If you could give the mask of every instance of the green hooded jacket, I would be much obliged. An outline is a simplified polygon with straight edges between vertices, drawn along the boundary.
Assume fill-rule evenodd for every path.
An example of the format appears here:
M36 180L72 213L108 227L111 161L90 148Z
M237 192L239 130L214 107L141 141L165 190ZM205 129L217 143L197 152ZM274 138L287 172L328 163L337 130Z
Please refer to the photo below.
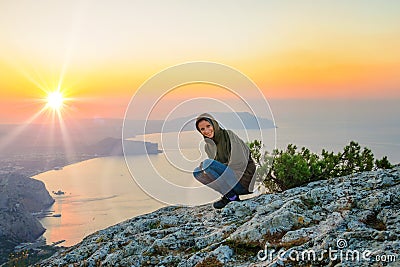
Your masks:
M214 137L211 139L204 136L205 143L205 151L209 158L216 160L230 167L235 173L236 177L243 187L247 189L251 193L253 189L255 179L253 179L256 167L251 157L249 148L236 134L229 130L222 129L214 118L209 113L203 113L196 118L196 129L200 132L197 126L199 121L206 119L211 123L214 129Z

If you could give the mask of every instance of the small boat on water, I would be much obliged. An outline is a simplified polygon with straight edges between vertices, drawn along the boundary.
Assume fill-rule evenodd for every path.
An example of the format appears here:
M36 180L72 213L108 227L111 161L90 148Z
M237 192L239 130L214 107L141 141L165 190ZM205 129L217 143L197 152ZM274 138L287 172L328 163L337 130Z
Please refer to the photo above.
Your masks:
M59 190L57 191L52 191L53 194L58 195L63 195L66 193L63 191Z
M57 245L66 241L67 240L61 240L59 241L53 242L52 245L53 246Z

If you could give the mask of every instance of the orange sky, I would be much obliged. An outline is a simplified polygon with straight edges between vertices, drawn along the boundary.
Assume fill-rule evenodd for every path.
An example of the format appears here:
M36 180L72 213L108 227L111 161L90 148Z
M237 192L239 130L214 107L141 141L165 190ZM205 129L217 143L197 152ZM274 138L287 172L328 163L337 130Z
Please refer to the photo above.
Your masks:
M47 92L55 90L59 86L69 100L67 104L70 117L122 117L129 101L136 89L149 77L170 66L196 60L217 62L236 68L253 80L260 87L267 99L280 98L400 98L400 92L400 5L398 1L273 1L235 2L201 3L195 1L118 1L114 3L106 1L9 1L0 1L0 123L23 122L40 110ZM184 97L192 97L189 91Z

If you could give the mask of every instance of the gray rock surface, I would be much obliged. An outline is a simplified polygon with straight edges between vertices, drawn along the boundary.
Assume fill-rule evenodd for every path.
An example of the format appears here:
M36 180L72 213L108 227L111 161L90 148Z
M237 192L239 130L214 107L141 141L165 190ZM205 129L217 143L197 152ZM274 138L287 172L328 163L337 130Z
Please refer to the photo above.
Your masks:
M43 262L39 266L197 266L373 266L400 266L400 170L398 166L391 170L379 170L343 177L315 182L277 194L266 194L245 201L229 203L223 210L214 210L211 205L192 207L170 206L149 214L136 217L88 236L80 243L57 253Z
M50 206L54 201L47 191L43 182L17 174L8 174L0 177L0 241L6 240L18 243L21 242L28 242L33 241L43 234L45 230L38 220L30 214L33 212L37 212Z

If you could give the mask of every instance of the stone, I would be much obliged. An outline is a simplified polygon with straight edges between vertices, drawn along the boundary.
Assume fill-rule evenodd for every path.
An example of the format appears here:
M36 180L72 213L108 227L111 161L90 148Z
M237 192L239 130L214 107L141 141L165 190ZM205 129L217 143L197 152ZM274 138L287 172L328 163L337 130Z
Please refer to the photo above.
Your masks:
M293 262L289 256L312 251L320 257L327 250L358 252L371 251L371 259L381 256L386 256L385 266L399 266L400 235L399 168L391 170L380 170L362 173L316 182L281 193L262 195L239 202L230 203L220 211L214 210L211 204L194 207L166 207L152 213L139 216L97 232L86 238L80 243L41 262L39 266L99 266L173 266L186 267L210 265L239 267L250 266L256 267L299 266L381 266L377 260L359 261L343 260L339 263L326 255L312 260L298 258ZM258 259L259 251L267 251L271 257Z
M225 245L221 245L211 253L211 255L216 257L218 261L225 264L226 263L231 259L233 255L233 251L229 246Z
M43 234L45 230L36 217L31 214L34 212L39 212L49 207L54 203L54 199L48 193L43 182L15 173L3 175L0 176L0 247L2 242L7 240L15 243L30 242L34 241Z

